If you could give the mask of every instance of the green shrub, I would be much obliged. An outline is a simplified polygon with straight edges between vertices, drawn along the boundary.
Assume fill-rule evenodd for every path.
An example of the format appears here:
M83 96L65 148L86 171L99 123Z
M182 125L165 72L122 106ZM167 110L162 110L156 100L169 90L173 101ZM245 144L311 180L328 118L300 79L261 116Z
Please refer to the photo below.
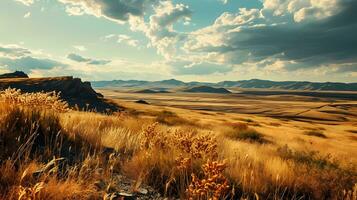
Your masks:
M156 121L162 124L168 125L169 126L182 125L197 126L197 124L193 122L182 118L175 113L173 112L164 110L164 111L161 112L157 114L156 119Z

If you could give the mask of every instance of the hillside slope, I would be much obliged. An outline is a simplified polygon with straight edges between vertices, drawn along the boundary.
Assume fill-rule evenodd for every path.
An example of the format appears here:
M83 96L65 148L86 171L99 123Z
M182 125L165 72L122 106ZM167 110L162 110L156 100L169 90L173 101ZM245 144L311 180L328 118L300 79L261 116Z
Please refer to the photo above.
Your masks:
M80 108L85 109L94 109L98 111L115 110L119 109L115 105L106 101L101 94L96 92L91 86L90 82L82 82L81 79L69 76L67 77L60 77L38 78L10 78L0 79L0 91L9 88L14 88L19 89L23 92L51 92L53 91L60 92L61 97L65 100L72 106L76 105Z

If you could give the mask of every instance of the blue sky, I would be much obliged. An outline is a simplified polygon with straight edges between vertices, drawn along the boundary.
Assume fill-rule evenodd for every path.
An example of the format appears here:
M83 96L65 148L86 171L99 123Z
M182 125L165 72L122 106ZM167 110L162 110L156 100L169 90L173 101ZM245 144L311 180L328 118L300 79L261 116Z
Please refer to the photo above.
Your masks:
M205 81L238 80L254 78L277 80L296 80L357 82L357 16L353 10L357 9L356 0L216 0L2 0L0 4L0 73L16 70L22 70L34 77L71 75L88 80L134 79L155 80L174 78L186 81Z

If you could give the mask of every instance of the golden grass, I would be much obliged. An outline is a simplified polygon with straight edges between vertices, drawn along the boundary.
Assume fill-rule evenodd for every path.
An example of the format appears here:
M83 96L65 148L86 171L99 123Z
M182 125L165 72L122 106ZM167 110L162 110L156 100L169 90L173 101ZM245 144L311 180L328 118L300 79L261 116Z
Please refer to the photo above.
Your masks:
M153 187L164 196L171 198L190 199L346 199L356 199L357 187L357 171L353 163L349 164L344 158L329 156L325 153L296 148L300 143L294 140L284 146L279 142L258 142L269 137L265 132L260 133L261 127L251 128L252 120L235 123L194 123L175 113L142 114L118 113L107 115L90 112L81 112L70 110L59 112L46 106L43 102L62 101L56 97L50 101L44 101L40 94L23 94L8 90L7 94L11 93L10 97L2 96L0 103L0 175L0 199L101 199L111 195L114 189L121 186L117 177L123 175L134 180L133 192L143 184L147 184ZM29 101L10 100L14 95L17 99L28 98L33 100ZM31 106L27 103L19 103L39 101ZM244 135L244 133L251 130L253 134Z
M3 91L0 91L0 99L5 102L9 104L12 104L17 106L22 105L20 106L36 107L40 107L44 109L49 109L54 110L58 112L65 112L69 110L68 105L68 103L62 100L61 101L60 93L53 92L43 93L39 92L35 93L22 93L20 89L15 89L9 88Z

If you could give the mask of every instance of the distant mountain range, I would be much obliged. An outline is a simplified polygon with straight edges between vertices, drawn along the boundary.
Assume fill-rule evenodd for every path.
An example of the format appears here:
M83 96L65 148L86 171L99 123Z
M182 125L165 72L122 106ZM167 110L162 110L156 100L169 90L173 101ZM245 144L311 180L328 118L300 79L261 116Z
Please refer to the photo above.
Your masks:
M172 79L167 80L159 81L146 81L130 80L96 81L92 81L93 87L101 88L105 87L118 88L116 87L125 88L148 88L160 91L164 91L168 89L179 88L190 88L194 87L201 86L213 87L218 89L222 88L237 89L241 88L246 89L261 89L284 90L301 90L324 91L357 91L357 83L350 83L328 82L318 82L296 81L273 81L256 79L237 81L224 81L216 83L200 82L183 82L178 80Z

